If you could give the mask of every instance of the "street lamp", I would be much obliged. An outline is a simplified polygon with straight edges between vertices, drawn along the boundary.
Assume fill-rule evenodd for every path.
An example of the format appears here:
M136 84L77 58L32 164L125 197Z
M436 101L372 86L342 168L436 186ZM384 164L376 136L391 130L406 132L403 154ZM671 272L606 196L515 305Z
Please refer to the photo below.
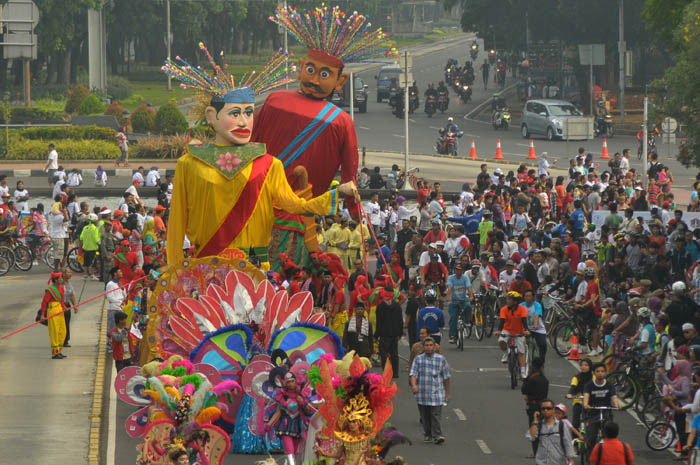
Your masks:
M166 0L166 30L167 38L166 36L167 50L167 56L169 60L171 57L171 11L170 4L171 0ZM169 73L167 76L167 90L172 92L172 86L171 77Z

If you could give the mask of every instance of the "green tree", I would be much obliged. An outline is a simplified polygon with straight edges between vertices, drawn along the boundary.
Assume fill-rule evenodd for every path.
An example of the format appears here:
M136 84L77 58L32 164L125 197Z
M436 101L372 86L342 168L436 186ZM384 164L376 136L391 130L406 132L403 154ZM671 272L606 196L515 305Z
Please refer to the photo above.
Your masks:
M102 114L105 110L105 106L95 94L91 94L82 100L77 109L77 113L80 115L93 115Z
M68 98L64 110L67 113L71 114L76 112L78 108L81 103L86 97L90 95L90 91L82 84L78 84L72 89L68 90Z
M170 135L181 134L187 132L189 126L185 117L175 104L176 103L171 102L161 106L156 114L154 124L156 132L162 135Z
M674 34L676 29L682 20L684 10L691 2L691 0L646 0L644 7L642 11L642 15L649 29L655 33L665 46L676 49L679 44L674 43Z
M153 131L155 126L155 119L156 113L153 109L146 105L139 105L130 116L130 120L133 132L140 133L148 133Z

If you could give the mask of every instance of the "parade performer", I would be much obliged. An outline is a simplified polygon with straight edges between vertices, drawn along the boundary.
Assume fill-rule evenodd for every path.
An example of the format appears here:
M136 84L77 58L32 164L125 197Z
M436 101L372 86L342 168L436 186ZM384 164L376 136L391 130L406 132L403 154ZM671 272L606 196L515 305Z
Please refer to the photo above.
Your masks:
M308 201L295 195L287 182L281 161L267 154L265 143L249 143L253 124L254 100L256 93L269 90L285 83L285 54L279 53L258 73L251 73L240 87L236 87L233 78L215 63L205 46L200 43L200 49L204 51L214 71L209 74L176 56L178 63L168 60L162 69L165 73L182 82L182 87L200 90L201 116L216 132L215 144L189 145L177 164L168 226L167 247L168 265L183 261L182 243L186 234L193 245L196 257L219 255L227 249L240 249L250 256L257 256L264 268L269 267L267 249L274 219L273 204L290 213L329 215L338 211L339 194L358 195L354 183L349 182ZM282 121L267 123L281 125Z
M44 296L41 303L41 318L44 322L48 317L48 329L51 346L52 359L62 359L67 357L62 352L66 334L65 320L62 316L51 318L50 317L64 310L64 299L63 276L61 272L52 272L48 283L49 285L45 292Z
M370 24L365 16L355 13L348 16L337 7L330 9L325 6L303 14L292 8L278 8L275 16L269 18L308 49L305 57L299 59L297 65L297 77L300 82L300 90L279 90L270 94L256 117L257 121L251 140L266 143L268 152L282 161L289 183L295 189L302 189L301 180L294 173L295 168L302 166L308 173L308 181L315 197L328 189L339 169L341 173L341 182L355 181L358 165L358 150L354 123L348 114L328 101L333 92L342 90L350 75L343 72L344 65L395 52L381 28L370 32ZM274 228L288 228L290 224L302 224L302 220L279 216ZM346 206L354 217L358 214L355 199L346 197ZM296 259L301 266L307 265Z

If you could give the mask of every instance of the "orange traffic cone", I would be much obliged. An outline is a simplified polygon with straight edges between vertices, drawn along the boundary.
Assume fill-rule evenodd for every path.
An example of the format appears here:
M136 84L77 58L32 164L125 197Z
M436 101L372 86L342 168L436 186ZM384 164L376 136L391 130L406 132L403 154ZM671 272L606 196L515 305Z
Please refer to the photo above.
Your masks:
M530 142L529 153L526 159L537 159L535 151L534 142L534 141L532 138Z
M469 156L471 159L476 159L478 158L476 152L475 144L475 140L473 138L472 140L471 147L470 151Z
M607 142L606 138L604 138L602 150L601 159L610 159L608 151Z
M571 337L572 344L571 347L569 354L569 360L580 360L580 355L578 343L577 336L573 335Z
M500 139L498 139L497 142L497 146L494 159L499 160L505 159L504 158L502 152Z

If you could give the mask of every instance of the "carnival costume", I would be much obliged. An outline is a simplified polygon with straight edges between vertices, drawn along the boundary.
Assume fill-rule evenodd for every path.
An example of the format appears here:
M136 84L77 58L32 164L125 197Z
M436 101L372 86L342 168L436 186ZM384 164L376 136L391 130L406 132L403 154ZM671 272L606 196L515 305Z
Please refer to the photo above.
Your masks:
M41 314L43 318L49 318L47 322L52 356L55 358L63 357L61 354L66 335L65 319L61 316L51 318L52 316L62 312L64 309L64 286L52 284L55 279L61 277L63 273L57 272L52 272L48 282L49 286L45 291L41 304Z
M268 261L267 250L274 220L273 205L291 213L328 215L337 212L339 193L334 189L308 201L295 195L287 182L281 162L268 154L264 143L246 143L239 145L200 144L188 146L177 164L168 225L167 250L168 264L183 261L182 243L186 234L194 246L196 258L217 255L228 249L235 248L243 251L249 256L256 256L265 265ZM252 111L255 95L284 84L286 55L279 53L258 73L252 73L238 89L231 76L216 64L204 45L200 44L214 70L212 76L177 57L179 64L168 60L163 68L165 73L182 82L182 87L195 88L209 97L212 104L245 104Z
M354 124L351 117L334 104L326 100L332 93L308 95L308 88L318 88L314 82L308 82L303 68L310 59L321 66L329 66L336 83L335 90L339 91L349 76L341 72L345 64L368 60L372 57L396 53L381 28L371 31L368 18L355 12L348 16L337 7L330 9L326 6L305 12L298 12L293 8L278 8L275 16L269 18L308 49L307 57L299 61L300 91L279 90L270 94L256 117L257 122L251 140L265 143L269 153L282 162L290 185L297 190L305 187L294 170L303 166L308 173L308 181L315 197L327 190L340 168L342 182L355 181L358 165L358 150ZM279 252L286 252L302 265L307 264L284 231L293 231L301 242L305 234L308 251L313 252L311 236L315 235L315 225L304 223L303 218L277 211L276 229L282 232L272 250L274 258ZM353 216L358 216L354 198L346 197L346 205Z

